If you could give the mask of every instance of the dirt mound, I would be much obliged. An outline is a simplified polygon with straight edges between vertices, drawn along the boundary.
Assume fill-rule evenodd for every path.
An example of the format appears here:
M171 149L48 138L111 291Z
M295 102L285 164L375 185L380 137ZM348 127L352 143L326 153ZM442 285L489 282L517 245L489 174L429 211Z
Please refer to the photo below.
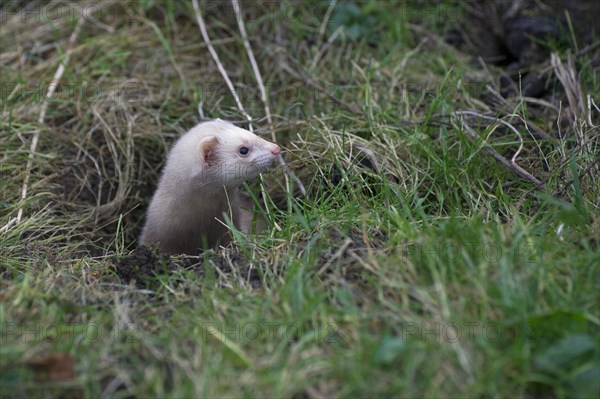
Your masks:
M600 23L596 16L600 14L600 2L560 1L530 1L510 2L498 0L493 2L470 3L465 10L465 21L469 22L450 29L447 33L446 40L457 47L479 57L486 63L503 67L507 75L500 82L502 96L508 97L518 94L520 88L522 95L528 97L542 97L548 90L548 74L542 66L548 61L552 50L570 48L576 53L589 50L600 31Z

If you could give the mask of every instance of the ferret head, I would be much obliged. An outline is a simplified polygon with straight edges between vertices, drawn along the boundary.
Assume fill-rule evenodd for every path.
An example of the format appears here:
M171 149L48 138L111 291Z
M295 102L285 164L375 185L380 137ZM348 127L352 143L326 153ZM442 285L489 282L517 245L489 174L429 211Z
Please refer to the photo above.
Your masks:
M229 187L235 187L267 170L280 153L280 146L263 139L247 130L238 127L234 125L220 120L216 120L202 125L204 133L198 144L199 161L202 167L203 179L208 178L222 186Z

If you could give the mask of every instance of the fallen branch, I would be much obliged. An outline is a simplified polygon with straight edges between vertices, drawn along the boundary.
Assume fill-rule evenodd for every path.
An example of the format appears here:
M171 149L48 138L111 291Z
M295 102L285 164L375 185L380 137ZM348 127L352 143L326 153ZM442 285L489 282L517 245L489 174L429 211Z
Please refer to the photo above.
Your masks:
M528 181L541 190L545 190L545 184L524 169L516 163L516 158L522 149L523 145L522 139L520 133L509 123L498 118L491 117L472 111L459 111L452 114L453 117L458 117L463 128L470 137L475 141L479 141L480 137L464 120L463 116L474 116L484 119L491 120L506 126L518 135L521 141L521 145L510 161L486 143L483 144L483 149L491 155L504 166L522 178Z

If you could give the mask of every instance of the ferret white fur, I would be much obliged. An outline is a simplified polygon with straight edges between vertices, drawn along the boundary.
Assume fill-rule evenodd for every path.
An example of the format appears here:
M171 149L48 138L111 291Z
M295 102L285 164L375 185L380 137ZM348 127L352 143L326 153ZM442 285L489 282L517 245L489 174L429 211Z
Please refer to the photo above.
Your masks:
M239 193L239 187L243 182L255 177L266 170L280 153L280 147L230 123L219 119L199 124L183 135L175 144L170 152L156 191L147 212L146 221L139 242L144 245L153 245L170 254L182 253L196 255L200 250L222 244L227 244L230 240L227 227L221 222L225 220L224 214L229 214L235 226L242 230L247 230L252 218L242 207L249 204L248 198Z

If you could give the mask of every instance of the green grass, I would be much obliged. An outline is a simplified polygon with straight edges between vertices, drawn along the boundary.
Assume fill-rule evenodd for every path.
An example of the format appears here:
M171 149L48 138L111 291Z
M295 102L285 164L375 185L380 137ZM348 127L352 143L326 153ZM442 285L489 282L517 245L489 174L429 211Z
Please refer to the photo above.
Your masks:
M30 21L30 30L11 20L2 26L0 149L0 229L23 208L23 220L0 233L0 391L2 397L424 397L594 397L600 378L600 250L600 185L597 180L599 132L582 117L561 129L564 135L553 140L533 140L514 114L554 135L557 124L550 110L513 98L495 109L480 99L501 71L476 69L469 55L432 41L421 43L422 35L394 17L398 4L366 2L356 9L341 3L331 17L357 27L319 54L315 44L328 3L247 4L248 32L267 87L278 141L285 149L286 162L308 188L306 197L286 188L281 169L265 175L262 187L271 227L261 235L234 234L235 244L194 257L152 258L153 268L141 262L132 279L125 278L122 261L132 260L140 227L169 146L198 120L198 102L207 116L243 121L203 43L191 7L142 0L128 17L124 5L107 1L100 23L85 22L43 124L38 123L39 109L76 21ZM263 106L229 5L209 3L205 17L213 42L250 115L263 118ZM488 144L510 160L521 143L518 137L485 121L467 120L482 139L475 141L448 116L467 109L504 118L519 127L524 146L517 163L547 184L544 193L495 161L483 148ZM73 358L76 372L69 380L41 379L31 364L59 352ZM589 54L578 57L583 95L600 93ZM442 36L448 21L432 21L416 2L409 21ZM41 130L26 200L20 198L33 130ZM379 166L377 171L360 166L361 146L372 151ZM562 86L553 75L552 102L568 107ZM30 48L30 40L61 48L38 54ZM260 185L251 181L248 187L260 204ZM33 53L20 64L14 56L24 48ZM442 10L455 10L455 4L446 2ZM254 124L266 132L266 120ZM326 28L323 42L334 32Z

